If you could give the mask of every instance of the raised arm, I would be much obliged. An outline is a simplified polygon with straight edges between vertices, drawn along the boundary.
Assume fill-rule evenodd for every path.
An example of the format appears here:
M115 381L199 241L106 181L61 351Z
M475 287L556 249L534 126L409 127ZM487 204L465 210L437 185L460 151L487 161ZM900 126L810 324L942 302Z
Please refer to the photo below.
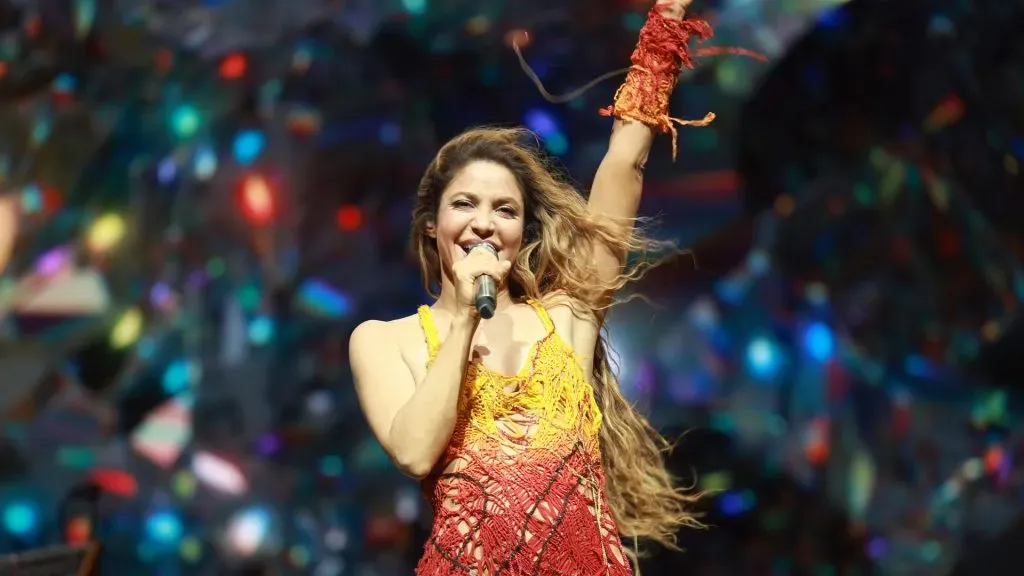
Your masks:
M691 67L687 46L691 36L703 38L711 34L706 21L684 20L685 10L692 0L670 0L660 2L651 10L632 57L632 68L616 95L614 105L601 112L615 118L608 150L597 171L589 199L589 209L592 214L623 224L623 234L628 233L639 206L644 169L655 131L671 133L673 137L673 157L675 153L675 125L706 125L715 117L711 114L699 121L682 121L671 118L668 113L668 104L678 76L684 66ZM622 272L627 254L613 253L606 245L595 246L595 265L600 280L611 281Z
M596 173L588 204L589 212L621 224L623 235L628 234L632 225L631 220L637 213L641 195L644 168L653 138L652 130L647 126L638 122L618 120L614 122L609 148ZM627 254L613 253L604 243L594 246L594 264L600 279L609 282L622 272Z

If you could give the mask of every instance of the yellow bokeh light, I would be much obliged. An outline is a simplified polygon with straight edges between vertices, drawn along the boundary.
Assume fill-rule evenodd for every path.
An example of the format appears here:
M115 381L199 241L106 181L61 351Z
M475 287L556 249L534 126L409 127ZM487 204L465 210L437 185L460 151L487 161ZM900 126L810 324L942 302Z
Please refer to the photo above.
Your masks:
M199 560L202 555L202 543L197 538L189 536L185 538L181 541L179 550L181 557L187 561L192 562Z
M184 499L188 499L194 496L197 488L197 479L190 472L182 470L176 473L172 478L171 484L173 492L180 498Z
M729 472L719 471L704 474L699 480L700 490L712 493L717 493L729 489L733 484L732 476Z
M126 231L126 223L119 215L113 214L107 214L97 219L90 228L87 235L87 246L90 251L97 254L105 253L111 249L124 238Z
M310 553L305 547L298 545L293 545L288 552L288 558L292 565L299 568L304 568L310 563Z
M144 322L144 318L142 312L136 308L132 308L125 313L117 322L111 334L110 340L111 346L117 349L123 349L135 344L141 335Z

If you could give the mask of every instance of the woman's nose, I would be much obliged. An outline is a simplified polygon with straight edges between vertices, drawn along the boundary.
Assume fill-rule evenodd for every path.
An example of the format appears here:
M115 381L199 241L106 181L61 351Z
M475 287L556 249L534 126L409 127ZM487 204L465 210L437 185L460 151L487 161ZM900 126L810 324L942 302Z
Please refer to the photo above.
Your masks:
M489 232L493 231L494 227L493 219L489 213L485 211L479 211L474 217L472 223L472 227L475 232Z

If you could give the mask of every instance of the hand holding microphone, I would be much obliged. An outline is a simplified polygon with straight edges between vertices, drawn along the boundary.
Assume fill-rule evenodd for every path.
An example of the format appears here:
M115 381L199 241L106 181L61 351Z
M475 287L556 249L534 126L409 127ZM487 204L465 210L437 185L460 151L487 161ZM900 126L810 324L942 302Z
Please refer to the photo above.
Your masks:
M486 273L476 277L474 284L475 289L474 300L475 307L482 318L487 319L493 317L496 307L496 296L497 292L494 278ZM479 243L470 249L470 253L477 250L490 252L497 261L498 254L497 251L492 245L485 243Z
M457 254L452 268L456 283L457 300L460 305L476 310L482 318L487 319L493 316L496 306L497 287L503 280L511 268L511 262L498 260L497 250L490 244L482 242L471 246L465 256L461 257L462 248L457 247Z

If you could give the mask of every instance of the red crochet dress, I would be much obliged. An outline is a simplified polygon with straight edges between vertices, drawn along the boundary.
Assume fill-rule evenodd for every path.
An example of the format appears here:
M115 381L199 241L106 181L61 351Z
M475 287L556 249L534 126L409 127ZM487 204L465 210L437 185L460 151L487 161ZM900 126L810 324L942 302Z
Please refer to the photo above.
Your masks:
M479 576L559 575L564 576L630 575L632 571L606 500L598 437L602 417L593 390L572 349L558 336L546 311L538 303L530 302L547 330L546 335L532 347L528 362L517 375L500 374L475 361L467 367L455 430L435 474L424 480L423 487L434 513L432 532L416 571L417 576L456 574ZM418 310L432 362L440 345L430 310L426 305Z

